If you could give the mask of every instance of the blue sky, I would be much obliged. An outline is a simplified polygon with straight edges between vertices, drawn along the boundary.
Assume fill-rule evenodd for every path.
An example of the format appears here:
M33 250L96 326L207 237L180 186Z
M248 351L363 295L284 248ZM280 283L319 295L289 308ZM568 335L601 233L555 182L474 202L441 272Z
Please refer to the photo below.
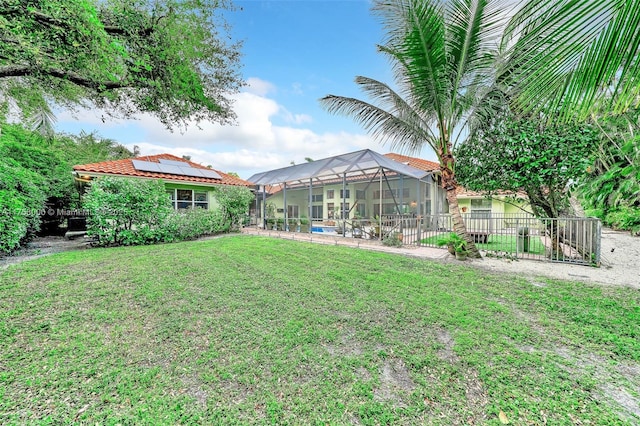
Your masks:
M178 155L191 155L193 160L223 171L234 171L247 178L254 173L305 161L305 156L316 159L369 147L384 154L390 149L374 141L348 117L330 115L319 106L318 99L328 94L363 98L354 82L355 75L362 75L389 82L393 79L387 59L375 51L383 38L382 25L370 9L372 3L362 0L342 0L268 1L239 0L235 3L237 10L227 14L233 40L243 40L241 74L248 84L235 98L234 109L238 115L237 126L223 126L201 122L200 127L190 126L186 132L168 131L154 118L144 115L134 121L114 120L102 124L100 111L80 111L73 116L66 111L58 115L58 130L72 133L96 131L100 136L114 139L130 147L138 145L144 155L168 152ZM432 160L434 156L425 150L421 155Z

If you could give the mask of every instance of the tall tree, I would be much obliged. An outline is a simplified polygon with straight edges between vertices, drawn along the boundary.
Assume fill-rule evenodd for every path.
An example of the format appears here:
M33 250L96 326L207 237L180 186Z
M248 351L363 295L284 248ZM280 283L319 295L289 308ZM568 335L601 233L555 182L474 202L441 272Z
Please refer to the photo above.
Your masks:
M186 124L188 120L208 120L224 123L234 118L228 96L242 85L238 72L239 45L227 42L226 25L217 12L228 5L226 0L169 0L165 1L143 0L2 0L0 12L0 97L11 100L27 116L50 102L70 108L88 104L106 109L107 114L128 117L139 111L154 114L169 128Z
M456 150L458 178L466 188L492 195L506 190L515 193L522 191L526 193L533 212L538 217L556 218L567 211L569 206L569 191L587 172L592 163L598 142L597 132L590 127L584 125L560 124L548 125L544 119L537 116L519 117L506 110L503 114L497 114L479 128L468 141Z
M510 60L503 75L521 110L530 111L547 111L547 118L566 120L583 119L589 117L596 109L617 114L640 104L640 0L527 0L511 20L504 34L503 46L508 47Z
M373 8L381 17L386 31L386 42L377 48L391 60L398 92L385 83L359 75L355 81L374 102L369 103L360 99L331 95L322 98L321 102L330 112L351 116L375 137L407 152L419 152L425 144L434 151L439 161L443 185L453 218L455 232L467 239L473 257L481 256L467 232L457 204L454 147L468 135L468 129L485 96L493 85L495 73L495 49L505 23L504 2L489 0L457 0L445 2L434 0L380 0Z

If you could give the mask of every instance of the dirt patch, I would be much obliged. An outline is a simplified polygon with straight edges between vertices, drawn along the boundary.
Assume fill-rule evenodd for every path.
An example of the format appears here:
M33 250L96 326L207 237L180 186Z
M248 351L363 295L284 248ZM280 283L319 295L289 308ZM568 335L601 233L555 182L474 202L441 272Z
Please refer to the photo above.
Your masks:
M201 407L206 407L207 397L208 396L206 391L202 389L200 380L195 377L191 376L181 376L180 379L184 387L184 392L191 397L194 398Z
M467 399L469 407L473 413L473 418L477 421L482 420L486 420L486 408L489 401L489 397L479 376L476 370L470 369L466 371L465 378L466 399Z
M621 417L631 421L640 419L640 397L636 396L640 393L640 364L625 363L616 366L611 364L609 360L601 356L590 353L581 353L566 347L553 347L553 352L566 360L566 364L559 364L572 374L579 374L589 369L598 383L598 391L593 397L606 403L613 404L621 409L619 413Z
M436 340L443 346L437 352L438 357L443 360L451 363L455 363L459 361L459 357L455 353L453 349L455 342L454 340L448 331L444 329L437 329L436 332Z
M403 408L407 406L403 401L415 388L415 384L411 378L408 370L402 359L389 359L385 361L380 371L380 386L374 390L374 400L381 401L385 401L389 402L396 407Z
M337 340L336 344L325 344L324 346L328 353L333 356L356 356L361 355L363 351L360 342L356 338L356 331L352 328L346 328Z

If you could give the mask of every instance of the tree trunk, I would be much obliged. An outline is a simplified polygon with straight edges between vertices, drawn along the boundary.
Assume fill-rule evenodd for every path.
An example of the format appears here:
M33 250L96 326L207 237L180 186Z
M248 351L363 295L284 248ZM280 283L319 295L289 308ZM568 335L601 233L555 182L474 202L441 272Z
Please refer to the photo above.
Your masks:
M460 213L456 191L457 185L453 168L453 159L450 155L447 161L441 166L442 180L442 186L446 193L446 197L449 204L449 209L452 215L453 227L454 232L463 238L464 238L467 243L467 249L471 258L480 258L482 257L478 250L472 237L467 233L466 226Z

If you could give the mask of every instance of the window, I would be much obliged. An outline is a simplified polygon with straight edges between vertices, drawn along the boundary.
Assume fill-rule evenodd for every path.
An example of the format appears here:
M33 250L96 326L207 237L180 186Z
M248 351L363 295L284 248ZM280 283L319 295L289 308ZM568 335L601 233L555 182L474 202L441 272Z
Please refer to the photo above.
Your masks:
M323 200L323 194L313 194L312 197L312 202L322 202Z
M348 189L346 190L346 194L341 188L340 193L340 198L350 198L350 190Z
M333 219L335 211L334 213L335 206L334 208L334 203L327 203L328 217L329 219Z
M287 213L288 213L287 217L290 218L298 218L299 216L299 206L297 205L288 205L287 208Z
M399 199L401 192L399 188L397 189L388 189L382 191L383 199ZM410 188L402 188L402 194L403 198L410 198ZM373 199L380 199L380 190L375 190Z
M208 209L208 200L207 193L205 192L195 192L194 197L195 204L194 207L197 208Z
M356 199L360 200L364 200L366 197L366 191L362 190L356 190Z
M358 203L356 206L356 212L358 216L362 218L365 217L366 217L366 207L364 203Z
M340 203L341 209L342 214L341 214L340 218L348 218L348 216L350 208L350 204L348 203Z
M189 190L177 189L177 203L178 209L185 209L193 207L193 191Z
M312 206L312 219L316 220L324 218L323 217L323 207L322 205L318 205L316 206Z
M327 190L326 194L326 198L329 199L333 199L334 197L334 190Z
M174 209L182 209L197 208L208 209L209 204L208 199L208 195L206 191L197 191L182 189L172 189L167 191Z
M471 199L471 218L489 218L491 215L492 200L482 198L484 199Z

